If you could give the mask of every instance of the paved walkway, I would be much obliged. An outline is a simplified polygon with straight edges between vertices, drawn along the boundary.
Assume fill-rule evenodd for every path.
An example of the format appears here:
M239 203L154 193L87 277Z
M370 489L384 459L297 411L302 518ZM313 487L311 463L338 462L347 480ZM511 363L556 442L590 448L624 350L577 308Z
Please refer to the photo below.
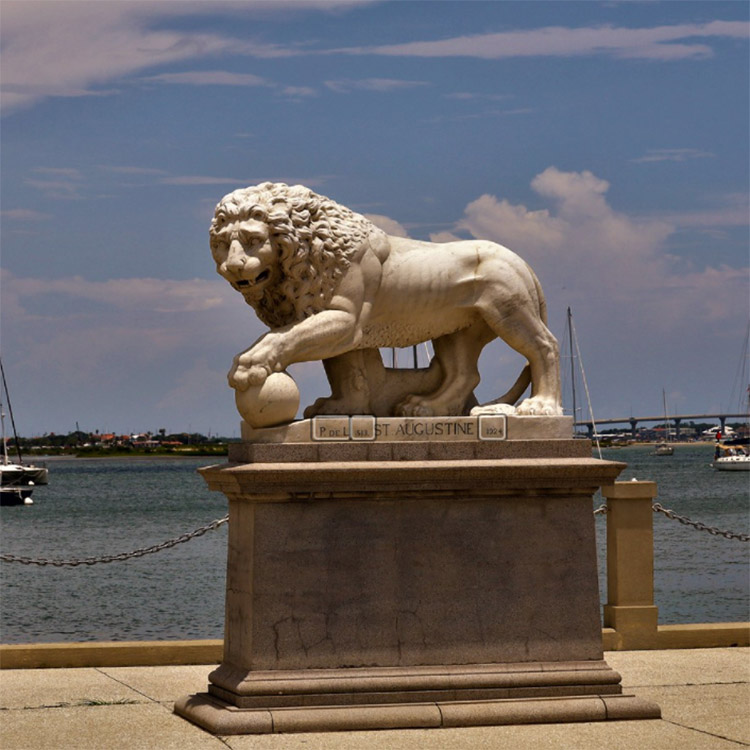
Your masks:
M604 657L623 677L623 686L639 696L656 701L662 708L662 720L446 729L227 737L215 737L172 714L172 702L180 696L205 690L211 666L138 667L0 671L0 747L4 750L265 750L487 750L544 750L548 748L569 748L573 750L724 750L750 746L750 648L718 648L714 649L627 652L608 652Z

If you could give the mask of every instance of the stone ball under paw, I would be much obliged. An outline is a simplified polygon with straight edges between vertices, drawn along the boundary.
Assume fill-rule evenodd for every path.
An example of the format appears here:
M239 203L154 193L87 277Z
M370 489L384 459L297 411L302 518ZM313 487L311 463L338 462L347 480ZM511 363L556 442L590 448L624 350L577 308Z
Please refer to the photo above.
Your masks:
M244 421L254 428L264 428L288 423L294 420L299 406L300 394L295 381L285 372L272 373L260 386L251 386L243 391L235 390L235 402L238 410Z

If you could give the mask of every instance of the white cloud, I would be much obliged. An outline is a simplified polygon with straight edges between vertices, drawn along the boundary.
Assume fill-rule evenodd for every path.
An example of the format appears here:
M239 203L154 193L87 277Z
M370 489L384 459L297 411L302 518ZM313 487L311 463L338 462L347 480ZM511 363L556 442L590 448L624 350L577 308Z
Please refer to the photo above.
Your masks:
M519 107L520 108L506 109L493 108L481 111L464 112L448 115L439 115L424 119L424 121L429 123L436 124L460 122L465 122L475 120L485 120L489 118L495 118L512 117L533 114L536 110L531 108Z
M555 249L561 244L564 236L564 227L559 220L552 216L548 210L529 210L523 205L513 205L505 199L499 200L494 196L486 194L469 204L465 210L465 216L458 224L458 229L465 229L475 236L495 240L513 247L529 245L540 250Z
M603 254L602 250L621 248L636 249L642 254L659 246L673 230L672 226L660 220L635 220L615 211L606 200L609 183L588 171L576 172L565 172L551 166L532 180L531 186L540 196L551 199L555 209L528 210L524 205L515 205L490 195L484 195L467 206L464 219L457 225L477 236L507 237L511 243L521 243L536 251L573 253L598 257Z
M616 211L607 201L608 182L587 171L566 173L551 166L532 180L532 187L542 197L550 200L551 208L532 209L486 194L467 205L464 216L457 224L457 230L467 231L474 236L494 240L511 248L526 258L537 272L554 303L562 305L573 300L586 307L591 315L607 318L607 313L593 311L604 303L608 310L618 308L630 318L646 326L646 319L653 315L655 319L648 324L652 332L694 317L699 310L703 310L702 325L723 316L729 319L737 309L743 309L743 288L746 295L747 269L735 269L724 266L697 271L678 264L666 251L666 241L678 228L679 222L672 218L638 218ZM722 305L715 304L716 295L722 285Z
M684 162L692 159L701 158L714 158L715 154L710 152L687 148L680 149L649 149L645 155L630 160L634 163L648 163L669 161L670 162Z
M191 71L179 73L167 73L141 78L143 82L202 86L206 85L213 86L235 86L244 87L267 86L274 85L261 77L251 74L244 74L215 70L213 71Z
M195 175L166 177L158 181L163 184L189 186L212 185L237 185L243 181L236 178L226 177L219 177Z
M466 239L460 237L452 232L448 231L441 231L439 232L434 232L429 235L431 241L435 243L444 243L456 241L460 241L462 239Z
M649 28L628 28L608 26L580 27L549 27L462 36L434 41L416 41L399 44L348 48L337 51L352 54L425 57L468 57L488 59L541 56L563 57L603 55L620 58L660 60L698 59L712 56L713 51L709 44L686 40L731 38L746 39L748 35L748 24L741 21L714 21L702 24L682 24Z
M3 92L2 105L4 115L26 107L47 96L76 96L107 93L95 89L109 81L116 80L153 66L204 58L223 53L268 57L296 55L298 51L215 35L148 27L151 22L165 16L204 12L211 7L203 3L89 2L3 2L2 47ZM214 3L212 8L232 12L231 4Z
M82 180L82 175L79 169L73 168L63 168L41 167L37 167L32 171L36 173L61 178L67 178L71 180Z
M166 173L163 169L132 166L100 165L99 168L103 170L117 174L138 175L162 175Z
M329 89L338 93L350 93L357 90L373 91L384 93L401 90L430 85L428 82L380 78L369 78L365 79L352 79L330 80L324 82Z
M299 86L288 86L283 88L281 92L284 95L294 99L308 98L313 97L318 95L318 92L313 87Z
M169 313L184 313L209 310L225 305L231 289L224 281L208 281L200 279L184 280L171 280L148 278L111 279L104 281L91 281L78 276L53 279L14 276L5 270L2 275L4 290L4 302L34 315L42 299L51 295L62 295L72 300L96 302L118 314L125 312L149 312L155 315Z
M717 199L720 205L707 208L664 214L662 218L674 224L680 228L701 228L707 230L714 228L746 227L750 226L750 194L731 194L722 196Z
M405 237L409 236L404 226L397 221L386 216L377 214L368 214L370 213L364 215L377 227L391 236Z
M81 198L80 189L81 185L77 182L61 180L40 180L29 178L24 181L27 185L36 189L45 194L47 198L57 200L76 200Z
M479 100L494 101L501 101L509 98L509 95L497 94L491 94L471 92L456 92L452 93L444 94L444 98L465 101Z
M47 221L53 218L51 214L47 214L42 212L30 209L11 209L0 212L0 215L4 218L13 221L33 222L40 221Z
M745 208L728 209L711 211L699 211L673 215L668 215L666 218L675 222L678 226L685 227L703 227L720 226L724 227L735 226L747 227L750 219L746 206Z

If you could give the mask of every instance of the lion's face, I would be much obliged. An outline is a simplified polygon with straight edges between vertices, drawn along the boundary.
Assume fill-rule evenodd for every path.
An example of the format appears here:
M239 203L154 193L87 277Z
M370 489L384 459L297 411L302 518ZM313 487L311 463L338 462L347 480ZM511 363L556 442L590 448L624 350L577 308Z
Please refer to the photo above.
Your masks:
M260 319L273 330L304 319L325 309L332 299L339 280L349 266L351 259L376 228L366 218L302 186L266 182L253 187L236 190L224 196L217 206L210 230L210 244L218 273L232 285L254 309Z
M225 218L217 222L211 233L210 243L212 254L216 263L218 273L230 283L251 304L260 300L266 288L277 280L278 272L278 263L277 252L271 241L266 222L250 219Z

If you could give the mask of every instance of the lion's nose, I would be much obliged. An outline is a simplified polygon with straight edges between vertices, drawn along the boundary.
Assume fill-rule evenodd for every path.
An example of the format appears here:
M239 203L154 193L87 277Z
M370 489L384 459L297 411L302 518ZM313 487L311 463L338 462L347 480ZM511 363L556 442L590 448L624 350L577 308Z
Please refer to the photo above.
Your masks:
M231 272L239 272L245 265L247 258L247 256L242 245L239 241L235 240L231 242L227 256L224 264L227 270Z

